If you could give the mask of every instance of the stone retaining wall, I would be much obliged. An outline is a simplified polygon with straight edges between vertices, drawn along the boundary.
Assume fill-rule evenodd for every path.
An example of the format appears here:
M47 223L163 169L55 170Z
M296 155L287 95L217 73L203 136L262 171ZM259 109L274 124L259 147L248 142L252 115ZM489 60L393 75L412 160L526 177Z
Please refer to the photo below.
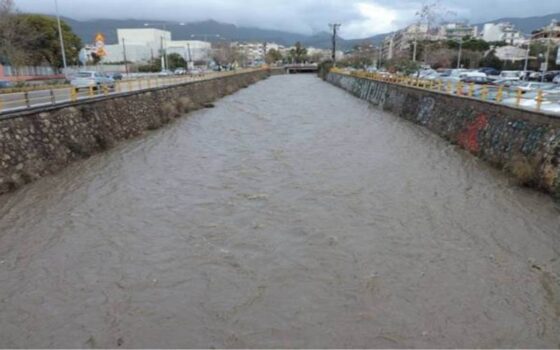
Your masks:
M346 90L356 96L408 120L424 126L442 137L515 176L523 184L538 188L560 197L560 118L542 113L518 109L465 97L455 96L423 89L382 82L329 72L326 78L328 82Z
M219 98L233 93L269 76L269 71L256 71L174 86L121 94L42 108L36 108L23 112L3 115L0 121L0 194L8 192L45 175L57 172L72 162L84 158L111 147L120 141L138 136L148 130L156 129L189 111L198 109Z

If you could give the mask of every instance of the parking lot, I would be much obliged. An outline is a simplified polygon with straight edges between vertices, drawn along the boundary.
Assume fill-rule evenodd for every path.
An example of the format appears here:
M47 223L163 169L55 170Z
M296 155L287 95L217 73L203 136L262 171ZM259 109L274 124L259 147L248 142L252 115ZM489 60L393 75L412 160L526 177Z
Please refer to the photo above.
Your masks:
M399 73L373 72L343 69L339 69L338 72L370 79L385 81L433 90L445 93L483 100L506 105L517 108L540 111L551 114L560 115L560 74L547 78L553 82L531 81L522 79L528 79L529 75L519 71L503 71L498 75L490 76L479 70L453 69L441 71L425 70L408 75Z

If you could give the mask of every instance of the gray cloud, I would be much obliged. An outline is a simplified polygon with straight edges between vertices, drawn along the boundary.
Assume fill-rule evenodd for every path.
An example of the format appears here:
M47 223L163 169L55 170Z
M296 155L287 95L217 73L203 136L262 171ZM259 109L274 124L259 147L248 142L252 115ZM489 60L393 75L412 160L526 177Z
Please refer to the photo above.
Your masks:
M62 15L78 19L115 18L126 19L142 19L184 21L195 21L211 19L243 26L254 26L309 34L327 29L327 24L334 21L343 23L342 36L349 38L363 37L395 30L413 21L415 11L426 1L416 0L289 0L168 0L58 0L60 10ZM560 11L560 0L442 0L443 5L457 14L456 18L479 22L495 19L501 17L517 17L538 16ZM54 14L54 0L16 0L16 4L21 11Z

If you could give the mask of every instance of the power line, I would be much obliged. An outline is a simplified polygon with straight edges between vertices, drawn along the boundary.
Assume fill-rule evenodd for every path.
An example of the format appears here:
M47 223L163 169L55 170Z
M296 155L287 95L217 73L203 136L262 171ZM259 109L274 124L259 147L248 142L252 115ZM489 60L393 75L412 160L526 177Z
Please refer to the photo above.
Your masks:
M333 23L329 24L329 26L332 30L333 34L332 35L332 56L333 66L336 66L336 42L338 29L341 27L341 24L336 23Z

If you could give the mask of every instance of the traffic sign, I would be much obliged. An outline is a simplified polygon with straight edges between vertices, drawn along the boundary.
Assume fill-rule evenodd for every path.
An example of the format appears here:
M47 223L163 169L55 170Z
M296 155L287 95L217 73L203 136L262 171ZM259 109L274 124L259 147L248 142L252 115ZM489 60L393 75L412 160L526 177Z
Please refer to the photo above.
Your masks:
M106 56L105 45L105 36L101 33L97 33L95 37L95 40L96 54L98 57L102 57Z

